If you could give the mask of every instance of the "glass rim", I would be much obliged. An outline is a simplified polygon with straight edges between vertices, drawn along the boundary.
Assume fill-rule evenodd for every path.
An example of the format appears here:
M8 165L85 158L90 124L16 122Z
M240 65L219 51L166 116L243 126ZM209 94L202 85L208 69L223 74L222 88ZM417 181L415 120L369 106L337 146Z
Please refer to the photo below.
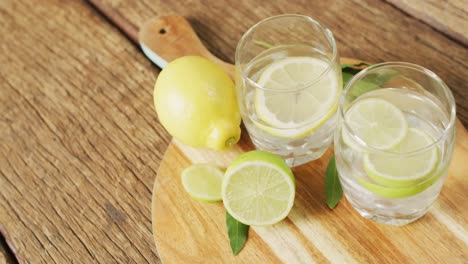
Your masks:
M299 14L284 14L268 17L258 22L251 27L243 34L238 43L236 47L235 54L235 68L239 72L243 79L247 80L249 84L257 89L268 91L274 91L280 93L287 93L300 91L308 88L323 79L327 73L331 70L337 60L338 54L337 48L336 41L332 32L324 25L318 21L308 16ZM303 85L300 88L282 91L278 91L273 89L269 89L264 87L260 85L255 81L248 77L244 71L240 67L240 59L241 47L245 42L247 37L257 28L261 25L270 21L281 18L285 18L286 17L301 19L304 19L313 24L317 25L324 34L332 47L332 57L327 64L327 68L316 78L312 81Z
M343 90L341 97L340 97L338 109L344 128L349 132L349 136L362 147L370 152L383 153L388 155L407 156L415 155L426 151L439 143L446 138L453 129L455 129L456 111L456 106L454 97L450 89L440 77L430 70L419 65L406 62L385 62L372 65L362 70L351 79ZM418 149L412 151L400 153L388 150L385 150L373 147L369 145L355 135L354 131L350 127L345 118L345 113L343 107L345 97L352 86L365 75L376 69L390 67L394 66L403 67L418 71L437 81L444 93L447 97L450 105L450 110L448 124L442 132L441 135L430 144Z

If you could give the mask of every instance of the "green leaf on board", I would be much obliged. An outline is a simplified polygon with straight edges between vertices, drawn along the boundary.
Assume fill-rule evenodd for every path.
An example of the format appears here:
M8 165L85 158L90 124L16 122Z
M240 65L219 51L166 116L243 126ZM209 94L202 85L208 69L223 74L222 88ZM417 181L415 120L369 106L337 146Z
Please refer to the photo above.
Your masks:
M335 208L338 203L342 197L343 193L343 192L338 176L338 171L337 171L335 158L336 157L332 156L327 167L325 175L325 192L326 202L329 208L331 209Z
M249 226L242 223L238 221L234 218L226 211L226 222L228 234L233 255L237 255L239 253L246 241L248 236L248 232Z

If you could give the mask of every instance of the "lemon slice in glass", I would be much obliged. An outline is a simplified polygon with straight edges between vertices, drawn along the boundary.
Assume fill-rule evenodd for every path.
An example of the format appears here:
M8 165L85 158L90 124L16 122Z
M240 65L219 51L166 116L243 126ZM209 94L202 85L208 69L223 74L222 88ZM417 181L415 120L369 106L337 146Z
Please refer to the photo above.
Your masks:
M411 155L398 155L398 153L406 153L420 149L430 145L434 142L433 138L421 130L414 128L410 128L404 139L392 150L392 154L379 153L367 154L364 157L364 167L368 176L380 185L392 187L403 187L416 185L432 176L437 166L439 158L439 153L436 145Z
M322 60L311 57L289 57L270 64L262 73L257 83L265 89L256 89L255 98L255 109L256 113L265 124L256 121L256 125L273 135L285 138L300 138L317 129L335 113L337 109L339 96L342 89L340 82L332 69L328 69L328 63Z
M209 164L195 164L185 169L182 173L181 177L183 186L187 193L192 197L198 200L205 202L216 202L221 201L221 187L224 175L223 171L219 168L213 165Z
M226 172L222 187L222 196L224 205L229 214L242 223L249 225L256 225L261 226L274 224L280 221L286 217L292 208L295 196L295 181L291 170L284 161L278 156L267 152L259 151L252 151L240 155L228 168Z
M357 137L369 146L382 150L386 150L394 147L400 143L406 136L408 129L408 125L405 117L402 111L392 104L385 100L374 98L367 98L359 101L350 107L345 114L345 121ZM346 144L359 151L361 148L352 141L346 129L343 129L343 139Z

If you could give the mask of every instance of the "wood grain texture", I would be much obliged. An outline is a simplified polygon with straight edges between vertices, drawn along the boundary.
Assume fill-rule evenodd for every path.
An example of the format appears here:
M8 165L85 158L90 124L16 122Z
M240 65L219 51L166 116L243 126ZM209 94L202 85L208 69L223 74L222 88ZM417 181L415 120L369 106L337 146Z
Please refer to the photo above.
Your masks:
M152 106L152 92L156 70L137 48L87 4L81 1L44 0L39 5L34 1L2 0L0 4L0 32L2 39L0 46L0 113L0 221L0 226L21 263L159 263L151 232L150 206L152 188L157 169L170 138L158 122Z
M468 1L464 0L446 0L442 1L438 0L385 0L393 4L405 12L421 20L464 44L466 46L468 46Z
M341 205L334 211L327 209L325 201L323 176L328 162L333 152L331 147L321 159L293 169L296 179L296 198L294 207L286 220L269 227L251 227L250 238L241 253L235 257L231 255L225 224L225 212L221 204L206 204L192 199L184 192L180 176L183 169L194 163L212 163L225 168L242 152L254 149L244 129L240 143L228 151L220 152L189 147L173 140L165 154L156 178L153 194L152 216L154 235L159 254L164 263L184 263L189 261L213 263L255 263L259 262L272 263L321 263L325 262L340 263L385 263L389 262L404 263L436 263L445 262L452 263L461 262L468 257L468 206L463 197L468 191L468 185L464 178L468 169L468 165L465 161L468 157L468 133L457 119L457 137L454 157L444 189L440 197L429 213L417 222L403 227L387 226L362 218L346 200L341 201ZM144 26L139 39L144 39L148 46L157 48L156 52L167 61L190 54L200 54L210 58L214 57L199 44L197 37L183 18L175 16L155 18L148 27ZM360 61L342 58L341 63L355 63ZM182 40L187 45L177 45L172 41L163 40ZM167 29L164 34L159 34L159 25ZM225 62L215 61L226 67ZM428 250L433 250L433 254L426 254Z
M0 237L0 264L13 264L17 263L16 260L16 259L10 250L10 249L3 237Z
M287 1L283 0L272 2L242 0L236 1L223 0L217 1L198 0L176 1L148 0L91 0L95 2L100 2L114 8L132 24L139 28L147 21L158 15L178 14L187 18L208 49L217 57L227 62L233 63L235 47L242 34L250 27L260 20L269 16L287 13L298 13L312 16L327 25L334 33L342 57L351 57L373 62L392 61L405 61L418 64L432 70L444 80L452 90L456 98L458 115L464 125L468 125L468 83L465 78L468 74L468 48L448 38L425 23L403 12L394 6L382 0L321 1L317 0L310 1L298 0Z
M153 111L151 93L157 71L125 37L84 1L44 0L40 2L21 0L1 0L0 5L0 16L2 39L0 46L0 79L3 85L0 94L0 226L8 235L8 239L21 263L159 263L151 236L150 219L150 197L154 178L170 138L158 122ZM180 13L188 17L205 44L217 57L233 63L234 48L241 34L258 20L274 14L286 13L301 13L312 16L326 23L336 34L342 56L355 57L370 61L404 60L420 64L433 70L443 78L453 90L458 104L459 117L467 125L467 48L446 38L429 27L388 4L378 0L360 1L277 1L273 4L257 1L214 1L92 0L108 8L128 27L122 31L129 35L147 20L159 14ZM326 259L307 244L317 260ZM420 248L419 254L428 253ZM438 215L439 219L451 220Z
M138 37L140 44L144 45L152 51L160 55L164 55L163 59L169 62L182 56L180 51L184 51L188 55L197 55L205 57L215 62L224 68L225 71L233 78L234 66L219 59L210 52L203 44L187 20L181 16L171 15L173 16L159 16L149 20L145 24L141 26Z
M248 240L243 250L234 258L231 253L224 220L225 212L221 204L206 204L192 199L183 189L180 177L182 170L194 163L214 163L225 167L242 152L253 149L245 135L239 145L226 152L220 152L196 149L181 144L174 140L169 146L159 169L153 192L153 229L159 254L164 263L185 263L190 260L201 263L295 263L464 263L468 257L468 203L463 202L468 190L468 184L465 178L468 167L466 160L468 156L468 134L460 122L457 122L457 141L453 160L442 193L428 214L412 224L401 227L386 226L361 217L344 198L334 210L328 209L325 202L323 176L329 159L334 152L331 147L321 159L292 169L297 183L295 204L287 219L271 227L251 227Z

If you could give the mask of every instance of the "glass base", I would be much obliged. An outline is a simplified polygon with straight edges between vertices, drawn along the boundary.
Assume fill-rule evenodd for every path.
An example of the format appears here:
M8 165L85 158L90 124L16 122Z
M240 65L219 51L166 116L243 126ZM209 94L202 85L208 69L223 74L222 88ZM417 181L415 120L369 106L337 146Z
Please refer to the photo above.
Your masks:
M263 142L257 140L251 137L253 143L256 149L273 153L283 158L289 167L295 167L309 162L320 158L328 148L330 144L327 144L318 148L293 147L277 148L269 144L262 144Z
M364 209L354 207L355 210L362 216L368 219L374 220L374 221L389 225L397 226L401 226L406 225L417 220L423 216L427 211L428 210L424 210L415 214L411 215L399 216L395 216L381 215L370 212Z
M309 162L320 158L326 150L328 148L326 148L320 151L311 151L308 153L304 155L288 156L284 156L280 155L285 161L288 165L290 167L295 167Z

